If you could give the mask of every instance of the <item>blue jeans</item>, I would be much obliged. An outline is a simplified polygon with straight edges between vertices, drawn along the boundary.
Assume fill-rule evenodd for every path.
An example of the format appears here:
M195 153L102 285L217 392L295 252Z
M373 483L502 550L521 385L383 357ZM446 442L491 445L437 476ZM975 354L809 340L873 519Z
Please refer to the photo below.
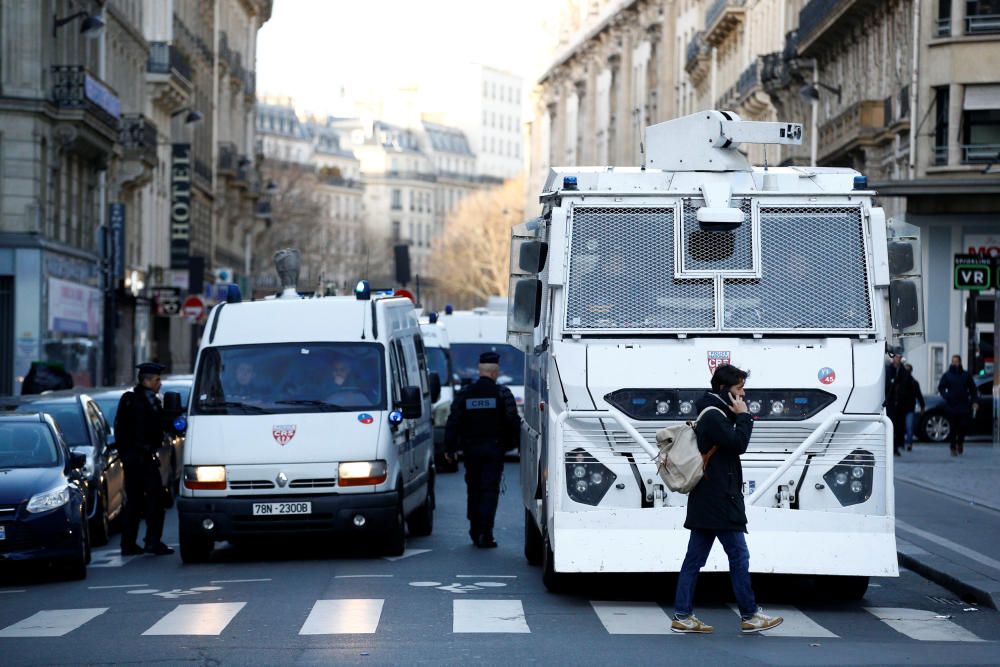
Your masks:
M905 423L906 429L905 440L905 444L908 448L912 446L914 438L914 425L916 416L915 412L910 412L906 414Z
M729 566L732 585L741 615L744 619L752 617L758 611L749 574L749 553L743 531L717 531L691 530L687 552L678 579L675 600L675 614L680 617L689 616L693 610L693 602L698 574L701 568L705 565L715 539L721 543L729 559Z

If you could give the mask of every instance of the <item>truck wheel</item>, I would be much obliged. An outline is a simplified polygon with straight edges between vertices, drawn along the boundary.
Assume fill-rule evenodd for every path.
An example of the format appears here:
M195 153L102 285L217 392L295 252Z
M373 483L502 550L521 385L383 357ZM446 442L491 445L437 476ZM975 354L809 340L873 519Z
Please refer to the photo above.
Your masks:
M525 507L524 530L524 554L529 564L534 565L542 564L544 558L543 553L544 546L541 533L536 524L529 510Z
M94 517L90 522L89 528L90 532L91 544L98 546L102 546L108 543L109 539L110 527L107 512L106 490L102 490L95 493L97 505Z
M214 541L199 535L192 534L191 530L181 527L179 533L180 553L182 562L186 564L203 563L208 561L214 548Z
M433 528L433 516L435 504L435 478L433 469L430 474L426 499L414 512L407 520L410 533L413 536L426 536L431 535Z
M384 552L389 556L401 556L405 550L405 521L402 498L402 493L400 492L397 503L395 521L388 527L383 543Z
M547 537L544 538L543 559L542 565L543 569L542 580L547 590L551 593L563 593L568 591L569 575L556 572L554 568L554 555L551 546Z

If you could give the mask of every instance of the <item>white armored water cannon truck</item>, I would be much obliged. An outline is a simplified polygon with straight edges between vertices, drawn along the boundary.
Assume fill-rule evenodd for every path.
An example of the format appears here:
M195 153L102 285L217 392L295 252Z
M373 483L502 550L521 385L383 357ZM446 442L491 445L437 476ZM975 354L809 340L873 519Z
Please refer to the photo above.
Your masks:
M644 166L553 168L541 193L542 215L513 230L508 339L525 351L525 394L521 446L526 558L544 565L544 582L552 589L564 587L573 572L679 572L689 534L684 528L686 495L669 491L655 472L655 431L694 418L694 401L708 388L712 370L727 362L749 371L746 402L757 423L743 462L752 572L818 575L840 595L862 596L871 576L898 576L894 526L892 427L883 410L886 344L920 333L919 239L902 227L890 239L883 210L875 205L865 177L849 168L751 167L739 144L799 144L802 133L799 123L745 122L732 113L709 110L647 128ZM728 562L717 545L706 569L725 572Z

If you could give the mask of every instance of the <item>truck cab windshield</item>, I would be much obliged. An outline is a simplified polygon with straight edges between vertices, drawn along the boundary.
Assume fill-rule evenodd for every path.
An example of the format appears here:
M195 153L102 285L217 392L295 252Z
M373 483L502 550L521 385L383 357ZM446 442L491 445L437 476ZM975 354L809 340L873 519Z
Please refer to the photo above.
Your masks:
M383 347L376 343L281 343L208 348L203 351L196 380L192 413L208 415L246 415L287 413L383 410L386 405Z

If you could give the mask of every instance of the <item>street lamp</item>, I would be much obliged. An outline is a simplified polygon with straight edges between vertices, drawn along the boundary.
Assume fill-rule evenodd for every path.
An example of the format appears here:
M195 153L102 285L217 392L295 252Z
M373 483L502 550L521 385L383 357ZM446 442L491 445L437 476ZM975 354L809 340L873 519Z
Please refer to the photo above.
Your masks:
M54 39L57 35L58 29L79 18L83 18L80 28L80 34L89 39L94 39L100 36L104 30L105 24L100 17L92 15L85 11L80 11L61 19L53 15L53 22L52 35Z
M815 167L817 163L818 143L818 101L820 96L819 89L820 87L836 95L839 106L842 98L841 86L830 86L819 81L818 74L818 63L813 59L813 78L812 83L800 88L800 95L811 103L810 151L810 164Z
M186 112L184 120L184 125L195 125L201 122L204 117L201 112L189 107L183 107L171 113L171 118L175 118Z

